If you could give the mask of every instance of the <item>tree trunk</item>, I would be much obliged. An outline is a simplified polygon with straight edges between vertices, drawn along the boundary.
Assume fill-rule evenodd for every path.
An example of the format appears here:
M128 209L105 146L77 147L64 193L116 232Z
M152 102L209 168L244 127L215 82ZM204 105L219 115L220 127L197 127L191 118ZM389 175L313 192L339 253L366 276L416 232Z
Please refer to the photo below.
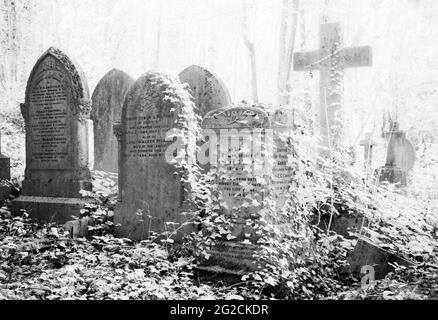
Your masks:
M259 102L258 96L257 77L256 53L254 44L249 40L248 31L247 2L246 0L242 0L243 14L242 24L243 34L243 40L246 47L247 48L251 63L251 72L252 76L251 83L252 91L253 103L258 104Z
M279 47L280 53L278 80L278 97L280 105L290 105L290 100L291 88L289 83L291 76L293 57L295 46L295 42L297 30L298 18L299 0L293 0L292 6L290 6L290 0L283 0L282 11L281 16L280 43ZM289 38L286 40L288 21L290 25ZM287 46L287 52L285 51Z

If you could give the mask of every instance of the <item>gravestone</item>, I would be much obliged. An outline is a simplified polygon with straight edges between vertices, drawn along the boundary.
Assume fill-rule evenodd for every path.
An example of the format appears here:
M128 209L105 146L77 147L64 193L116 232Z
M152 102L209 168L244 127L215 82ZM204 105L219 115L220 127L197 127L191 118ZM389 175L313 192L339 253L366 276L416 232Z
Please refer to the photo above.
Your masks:
M261 109L247 106L233 106L212 111L206 115L203 124L203 128L215 133L217 144L212 143L210 153L215 160L211 165L211 169L218 173L217 184L219 195L216 201L220 207L220 212L233 222L232 235L235 239L225 240L216 240L214 245L209 252L210 258L204 262L207 268L219 268L223 271L231 273L239 273L256 270L257 262L254 255L259 249L256 244L258 236L253 228L247 224L247 220L256 221L260 218L261 203L269 193L269 187L261 184L259 179L269 179L272 170L263 155L267 152L273 152L265 144L268 139L270 124L270 120L267 113ZM242 243L246 240L251 243Z
M118 172L118 143L113 131L113 125L121 120L121 114L123 106L124 98L129 88L135 81L126 73L117 69L113 69L102 78L94 91L92 98L92 110L91 117L94 127L94 169L101 171L114 172Z
M289 159L293 154L293 147L289 139L291 133L294 129L294 112L289 108L280 108L275 111L271 119L271 127L273 130L274 146L273 144L274 151L271 181L273 196L273 198L276 204L276 212L282 210L287 200L287 196L289 189L293 184L294 171L291 165Z
M203 117L209 112L227 106L231 104L231 99L228 90L222 81L215 75L209 71L201 67L194 65L192 65L181 72L179 76L181 83L188 85L191 90L192 95L194 99L194 102L197 108L197 114Z
M13 201L12 205L13 213L17 215L21 214L23 209L27 211L31 217L62 223L72 220L71 216L79 216L81 208L90 201L82 196L81 190L91 191L92 187L89 166L89 144L88 140L91 107L86 79L78 66L71 59L58 49L52 47L42 55L35 65L29 78L26 90L26 102L20 106L25 121L26 135L26 168L21 197Z
M123 108L121 124L116 125L114 129L119 142L119 200L115 212L115 223L120 226L117 230L117 235L136 240L141 240L149 237L151 232L160 233L167 231L172 232L179 228L188 218L180 215L184 209L186 197L185 190L178 171L174 164L170 163L166 153L173 141L166 141L166 133L170 130L177 128L175 122L182 111L180 101L185 100L191 102L191 107L186 108L189 131L191 127L190 121L195 121L194 105L191 101L188 91L181 91L176 87L181 86L178 80L156 73L147 73L138 79L131 87L126 96ZM184 234L184 230L180 230L175 236L176 241ZM174 92L174 96L169 99L168 92ZM170 222L178 225L168 224Z
M348 257L347 261L350 266L350 270L353 275L359 279L364 276L361 272L361 269L365 266L369 266L374 268L375 280L382 280L389 273L394 271L395 269L391 264L397 263L399 265L407 267L412 266L414 263L404 258L391 253L368 239L364 238L359 238L356 246L353 251Z
M295 53L294 58L294 70L311 72L315 70L320 70L320 100L319 111L317 112L318 118L319 129L322 140L322 147L327 148L331 146L336 148L342 138L341 130L343 126L342 109L343 72L345 68L366 67L372 65L372 48L368 46L362 47L342 48L343 42L342 32L340 23L326 23L321 25L320 34L320 50L309 52Z
M380 181L385 181L391 184L397 184L402 187L407 186L407 176L414 166L416 157L415 153L415 149L411 143L406 137L406 133L400 130L398 122L393 122L390 132L386 133L384 137L389 138L389 143L387 151L387 158L385 166L381 168L380 177Z
M2 205L4 201L8 198L11 192L11 187L8 181L11 179L10 170L10 158L7 157L2 154L1 149L1 132L0 135L0 205Z
M10 158L9 158L2 154L1 149L2 145L1 136L1 132L0 135L0 181L3 180L9 180L11 179L10 170Z

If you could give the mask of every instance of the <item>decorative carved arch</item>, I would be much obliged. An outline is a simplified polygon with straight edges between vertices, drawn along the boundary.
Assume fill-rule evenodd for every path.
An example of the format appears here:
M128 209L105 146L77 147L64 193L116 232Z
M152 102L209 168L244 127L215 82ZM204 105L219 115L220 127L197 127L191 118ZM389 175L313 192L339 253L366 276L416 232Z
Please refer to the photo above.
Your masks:
M73 89L74 98L78 99L80 101L81 99L88 100L89 98L89 91L87 82L85 78L84 74L78 65L62 51L54 47L50 47L38 60L34 66L31 73L27 83L26 92L26 100L31 88L32 82L39 67L42 62L49 56L53 57L60 62L70 78Z
M34 66L28 79L26 90L26 103L20 107L24 118L27 119L27 108L29 104L29 95L31 91L34 80L41 64L49 55L58 61L68 76L71 86L73 99L77 102L78 109L74 110L74 114L79 114L79 120L89 119L91 108L91 102L89 98L89 91L87 82L84 73L77 64L62 51L54 47L50 47L38 60Z

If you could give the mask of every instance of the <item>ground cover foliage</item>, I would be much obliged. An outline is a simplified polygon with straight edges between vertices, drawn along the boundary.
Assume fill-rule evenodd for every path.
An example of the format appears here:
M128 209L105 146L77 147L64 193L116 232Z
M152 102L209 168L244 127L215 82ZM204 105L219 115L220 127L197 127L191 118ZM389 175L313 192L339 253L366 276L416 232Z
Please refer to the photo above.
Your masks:
M294 131L283 138L290 148L291 154L287 163L294 168L294 188L290 189L285 206L281 213L291 227L286 231L278 226L258 222L268 221L273 214L272 201L268 196L263 205L264 210L252 225L260 236L254 244L260 247L257 257L262 266L259 270L241 277L217 275L198 270L198 258L208 256L210 247L219 239L232 240L233 216L229 219L220 215L221 199L214 193L217 176L205 175L193 159L181 156L175 164L184 172L182 176L192 195L192 206L188 206L192 224L196 223L200 228L188 236L183 245L173 243L170 233L137 243L114 237L113 211L117 200L116 175L93 171L94 193L85 195L98 199L98 204L92 204L75 219L92 218L87 238L74 238L63 226L31 220L25 212L16 218L11 215L8 200L0 212L0 299L267 299L435 299L437 295L437 254L438 224L436 203L418 195L413 197L391 187L378 186L373 179L351 169L347 152L333 152L331 157L313 157L307 146L315 144L304 123L298 123ZM348 273L347 257L356 244L358 235L365 237L394 253L416 261L416 266L408 268L396 266L395 271L368 289L361 288L361 280ZM334 218L340 215L358 215L365 218L359 231L345 237L331 230ZM22 132L20 122L8 121L9 138ZM189 130L180 130L181 140L192 144L190 148L198 148L192 137L184 136ZM310 222L315 220L328 222L325 228ZM21 159L17 156L14 160L19 168ZM191 128L191 133L200 132L200 128ZM254 199L247 199L254 205ZM267 186L268 181L260 181ZM278 234L282 237L271 237Z

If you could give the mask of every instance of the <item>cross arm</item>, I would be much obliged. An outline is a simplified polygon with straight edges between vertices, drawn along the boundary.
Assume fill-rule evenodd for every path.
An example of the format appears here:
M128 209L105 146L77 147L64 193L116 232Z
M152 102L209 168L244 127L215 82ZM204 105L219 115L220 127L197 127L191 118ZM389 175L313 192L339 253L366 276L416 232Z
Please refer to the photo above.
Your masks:
M342 49L342 56L343 64L344 68L363 67L372 66L372 56L373 58L372 49L370 46L361 46L363 47L348 48Z
M317 51L312 51L308 52L296 53L294 55L294 71L305 71L319 69L320 65L320 52L319 50Z

